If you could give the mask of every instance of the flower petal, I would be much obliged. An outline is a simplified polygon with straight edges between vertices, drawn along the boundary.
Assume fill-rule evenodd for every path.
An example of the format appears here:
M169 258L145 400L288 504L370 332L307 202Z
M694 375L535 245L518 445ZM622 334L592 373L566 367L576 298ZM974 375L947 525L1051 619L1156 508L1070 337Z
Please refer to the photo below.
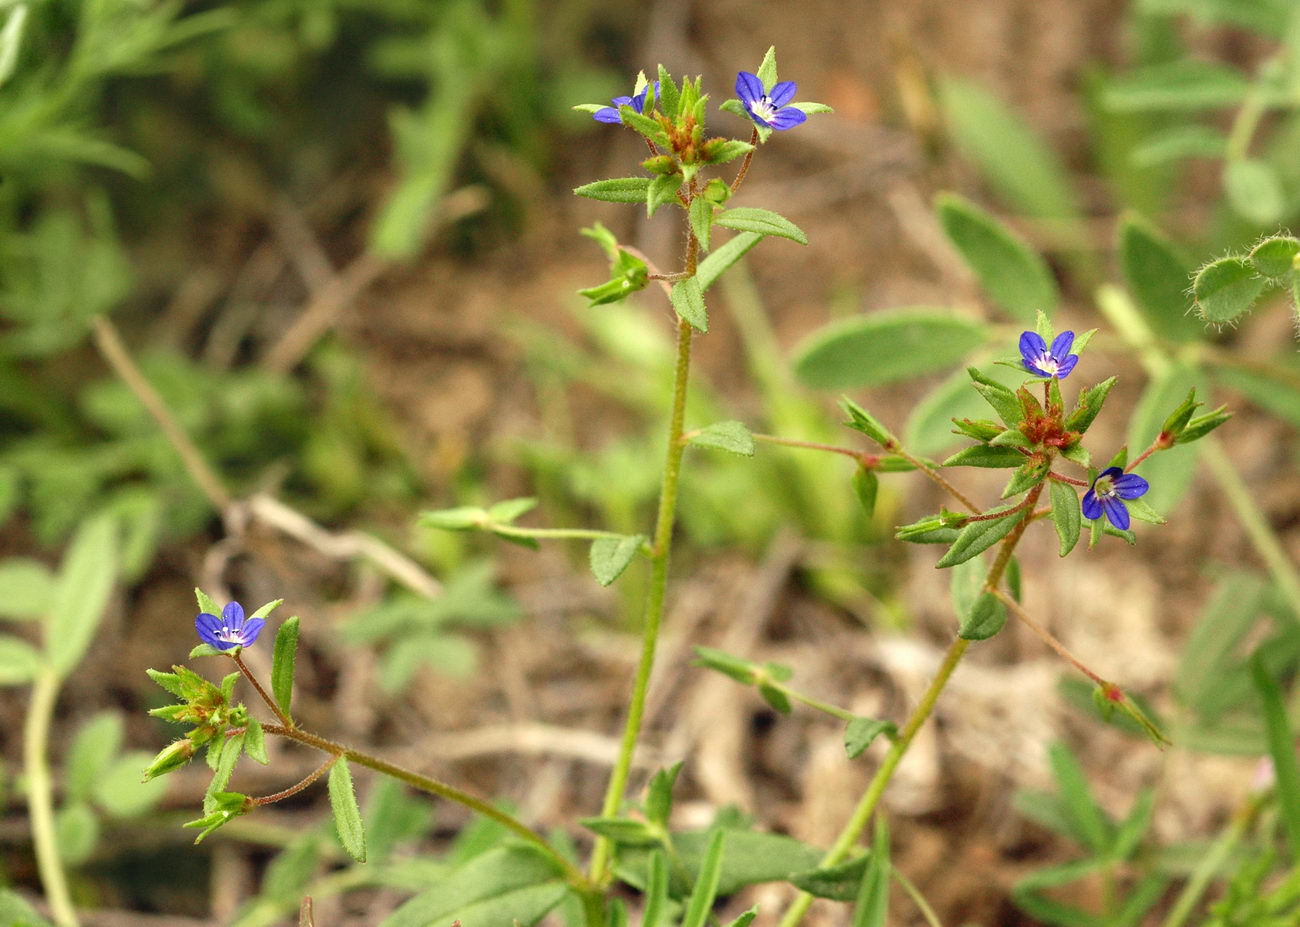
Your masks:
M1053 357L1060 361L1068 355L1075 336L1073 331L1064 331L1055 338L1052 343L1050 352Z
M1079 355L1075 354L1071 354L1059 362L1056 377L1064 379L1074 369L1079 359Z
M1049 378L1053 375L1044 371L1031 362L1027 358L1022 361L1026 370L1034 376Z
M1046 351L1046 344L1043 338L1033 331L1024 331L1020 337L1018 345L1027 368Z
M764 92L763 84L755 74L748 72L742 71L738 73L735 88L738 98L744 103L753 103L763 96Z
M648 88L640 93L632 97L627 105L631 105L634 110L638 113L644 112L648 92Z
M1102 500L1101 504L1107 518L1116 529L1127 530L1130 524L1130 516L1123 502L1117 498L1111 497Z
M1117 466L1111 466L1106 468L1099 473L1094 481L1094 486L1096 481L1105 478L1109 478L1113 481L1118 477L1123 476L1123 469Z
M1084 516L1089 519L1096 519L1100 517L1102 513L1102 507L1094 491L1090 488L1081 499L1081 509Z
M808 117L802 111L791 107L787 107L777 111L770 124L773 128L779 130L787 130L805 122Z
M621 117L617 109L613 107L605 107L596 111L592 115L594 120L613 125L621 122Z
M1118 477L1113 480L1116 495L1123 499L1135 499L1146 493L1150 487L1148 481L1136 474L1129 473Z
M222 613L222 621L224 625L233 629L238 629L242 627L245 619L245 614L241 605L237 602L232 601L225 606Z
M748 101L742 101L742 105L749 116L755 123L765 128L772 128L772 124L761 117L754 113Z
M787 81L776 83L768 94L769 99L775 107L779 108L783 107L792 100L796 91L796 86L795 82Z
M243 646L251 646L256 640L265 624L264 619L250 619L244 626L241 634Z
M195 620L196 629L200 637L206 642L215 644L215 635L223 626L221 620L215 616L208 613L200 613Z
M634 105L634 97L625 95L613 98L611 101L613 108L617 109L617 107L624 105ZM644 91L639 95L644 101L645 91Z

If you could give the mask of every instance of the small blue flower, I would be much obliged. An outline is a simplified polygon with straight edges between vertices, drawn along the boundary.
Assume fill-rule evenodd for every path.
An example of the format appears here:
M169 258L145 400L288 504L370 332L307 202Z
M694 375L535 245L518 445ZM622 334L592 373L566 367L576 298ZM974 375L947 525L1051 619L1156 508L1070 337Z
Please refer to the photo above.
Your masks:
M808 118L804 112L788 105L796 93L796 83L788 81L780 82L774 85L770 92L766 92L762 81L753 73L743 71L738 74L735 87L736 93L746 112L755 123L765 128L787 130L804 122Z
M639 93L634 96L620 96L612 99L612 106L602 108L593 113L593 118L598 121L610 124L619 124L622 120L618 108L623 105L629 105L639 114L643 113L650 84ZM653 85L657 99L660 84L656 80Z
M1123 500L1132 500L1144 495L1149 489L1149 482L1139 475L1124 472L1120 467L1112 466L1100 472L1082 498L1081 507L1084 516L1093 520L1100 518L1103 513L1114 527L1121 530L1128 530L1130 523L1130 516Z
M200 638L205 642L220 650L227 650L237 646L247 647L254 643L265 623L262 618L253 618L246 621L243 607L238 602L230 602L224 607L220 618L207 613L200 613L195 620L196 629Z
M1073 370L1079 359L1078 354L1068 354L1075 337L1072 331L1064 331L1054 339L1049 349L1044 339L1034 331L1024 331L1020 338L1019 345L1024 366L1031 373L1038 376L1064 378Z

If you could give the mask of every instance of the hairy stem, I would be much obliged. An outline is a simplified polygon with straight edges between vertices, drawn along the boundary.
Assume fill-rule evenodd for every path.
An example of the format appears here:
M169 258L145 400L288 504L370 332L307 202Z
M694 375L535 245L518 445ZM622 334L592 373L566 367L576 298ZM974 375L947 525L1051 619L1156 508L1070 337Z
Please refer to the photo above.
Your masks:
M61 680L52 669L42 669L34 682L24 728L24 772L26 777L30 822L38 870L54 923L60 927L77 927L78 921L70 896L66 876L59 855L53 805L53 786L47 760L48 736Z
M241 655L237 651L230 654L234 662L245 678L254 688L262 700L285 728L290 729L297 727L292 719L285 714L274 699L269 695L244 662Z
M737 175L730 186L730 190L734 194L745 178L752 162L753 156L759 141L759 136L757 128L753 128L749 144L756 147L745 155Z
M249 804L253 806L258 806L270 804L286 799L302 791L318 780L338 762L339 756L330 756L315 770L299 782L279 792L264 796L251 798Z
M651 550L651 577L643 623L642 646L618 756L610 777L601 810L603 817L616 817L626 789L634 753L639 737L663 617L680 473L685 446L682 440L689 375L693 329L687 321L679 318L677 322L677 345L673 395L665 464L662 477L656 524ZM609 875L612 845L608 838L598 835L588 871L590 881L598 886L604 884ZM696 273L699 243L688 222L688 240L684 270L689 277ZM697 189L692 181L688 197L693 198Z
M752 437L757 441L788 447L823 451L850 457L864 465L874 456L852 448L786 438L762 433L753 433Z
M970 645L970 640L958 637L948 648L936 675L889 749L851 816L833 845L820 862L819 868L828 868L845 860L867 827L886 788L915 737L933 712L936 702ZM985 588L997 588L1015 548L1031 520L1026 514L1003 541L999 553L985 578ZM793 927L801 922L813 900L812 894L801 892L781 920L778 927ZM1032 506L1043 489L1040 483L1029 492L1027 511L1032 511Z
M343 745L297 727L291 728L276 724L264 724L265 732L290 739L330 755L332 761L313 775L318 776L338 758L343 758L397 780L417 789L457 803L501 824L517 836L538 848L557 863L575 889L581 893L591 892L591 885L581 871L549 845L542 836L515 818L479 797L436 779L404 768L375 756Z

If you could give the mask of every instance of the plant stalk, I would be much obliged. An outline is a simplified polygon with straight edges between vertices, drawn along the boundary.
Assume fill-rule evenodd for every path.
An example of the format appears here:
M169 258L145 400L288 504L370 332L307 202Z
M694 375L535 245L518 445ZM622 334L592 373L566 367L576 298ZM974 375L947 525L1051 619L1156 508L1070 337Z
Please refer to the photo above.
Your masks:
M38 870L54 923L59 927L78 927L78 920L70 896L65 872L59 854L53 804L53 786L47 759L49 731L61 680L52 669L43 668L34 682L24 728L24 772L26 776L30 822Z
M819 868L827 868L844 861L860 839L892 777L915 737L932 713L939 697L970 645L970 640L958 637L950 645L934 678L887 752L880 766L868 785L853 813L831 848L819 863ZM998 554L985 579L985 588L996 589L1015 548L1031 521L1029 514L1042 490L1041 482L1031 490L1027 497L1026 513L1003 541ZM801 922L815 897L809 893L801 891L779 923L779 927L794 927Z
M616 817L626 789L634 753L639 737L663 617L680 473L685 446L682 440L690 365L693 329L685 319L678 318L674 386L665 463L659 497L656 525L651 547L651 577L643 623L642 647L633 685L633 690L617 759L609 780L601 811L603 817ZM613 845L606 836L597 836L588 871L590 882L602 887L608 879ZM686 276L695 276L700 244L687 222L688 233L685 267ZM692 181L687 200L694 199L696 189Z

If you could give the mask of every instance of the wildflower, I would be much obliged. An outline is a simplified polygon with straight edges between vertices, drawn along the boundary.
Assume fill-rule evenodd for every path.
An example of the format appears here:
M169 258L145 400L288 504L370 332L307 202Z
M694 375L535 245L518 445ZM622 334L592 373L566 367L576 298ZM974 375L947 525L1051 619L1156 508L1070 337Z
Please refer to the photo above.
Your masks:
M780 82L774 85L770 92L766 92L762 81L753 73L743 71L738 73L735 90L746 112L755 123L765 128L786 130L804 122L808 116L801 110L788 105L796 93L796 83L788 81Z
M1079 359L1078 354L1068 354L1075 337L1072 331L1064 331L1054 339L1049 349L1044 339L1034 331L1025 331L1020 338L1019 345L1024 366L1031 373L1038 376L1064 378L1073 370Z
M1127 530L1130 524L1130 516L1123 500L1132 500L1144 495L1149 489L1149 482L1138 475L1124 472L1120 467L1112 466L1100 472L1082 498L1081 507L1084 516L1094 520L1100 518L1103 512L1114 527L1121 530Z
M253 618L246 621L243 607L238 602L231 602L224 607L220 618L207 613L202 613L197 616L195 623L198 634L203 641L220 650L227 650L237 646L252 646L265 623L262 618Z
M617 124L622 122L619 107L623 105L629 105L639 114L643 113L650 85L647 85L641 92L633 96L620 96L612 99L612 105L598 110L592 114L595 120L611 124ZM653 85L657 99L660 84L656 80Z

